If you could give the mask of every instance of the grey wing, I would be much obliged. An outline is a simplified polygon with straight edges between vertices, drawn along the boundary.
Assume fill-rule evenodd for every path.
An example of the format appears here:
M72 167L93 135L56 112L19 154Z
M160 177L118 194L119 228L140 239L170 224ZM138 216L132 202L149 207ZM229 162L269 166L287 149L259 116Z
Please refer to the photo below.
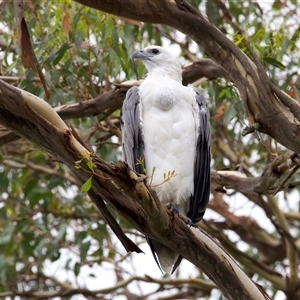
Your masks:
M144 153L144 142L140 114L140 103L139 88L135 86L128 90L127 94L122 107L120 121L121 121L122 141L122 149L123 159L132 169L141 174L144 173L145 160ZM146 237L152 253L157 264L162 272L162 270L157 257L155 253L154 244L159 244L155 241L150 239L151 238Z
M144 142L141 124L140 113L140 101L139 88L135 86L128 90L122 107L120 121L121 121L122 141L122 148L123 160L134 170L139 173L144 173L144 167L145 163L144 158Z
M199 109L199 126L198 133L196 154L194 172L194 194L191 198L190 203L190 209L188 215L188 217L193 221L191 222L196 223L202 219L204 215L209 200L210 194L210 171L211 149L211 137L210 126L209 113L205 99L199 90L195 88L196 95L196 99Z

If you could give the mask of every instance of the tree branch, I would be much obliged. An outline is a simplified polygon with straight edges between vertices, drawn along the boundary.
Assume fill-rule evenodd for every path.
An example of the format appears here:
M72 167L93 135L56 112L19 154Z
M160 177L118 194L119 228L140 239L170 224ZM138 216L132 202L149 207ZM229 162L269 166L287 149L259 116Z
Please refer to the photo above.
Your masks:
M179 217L168 210L159 200L156 195L145 183L145 177L137 175L125 163L109 164L101 160L94 154L88 151L88 147L84 147L84 143L77 136L77 139L58 116L53 114L53 110L48 104L40 103L42 100L28 93L23 92L5 83L0 80L0 123L29 140L58 158L70 168L80 183L84 183L92 175L93 184L89 191L89 195L128 251L140 251L122 232L118 224L111 221L112 215L107 213L107 209L102 199L104 199L121 215L137 229L144 234L177 252L205 272L210 279L214 281L228 299L269 299L243 272L226 252L215 243L211 238L198 228L189 228Z
M254 177L247 177L242 173L238 171L223 170L217 171L212 171L211 174L212 189L216 191L222 191L226 188L229 189L233 189L242 193L253 194L269 194L274 192L278 188L274 185L282 175L290 169L291 165L291 160L293 160L295 156L291 151L287 151L284 155L279 156L274 159L271 163L267 164L264 170L260 176Z

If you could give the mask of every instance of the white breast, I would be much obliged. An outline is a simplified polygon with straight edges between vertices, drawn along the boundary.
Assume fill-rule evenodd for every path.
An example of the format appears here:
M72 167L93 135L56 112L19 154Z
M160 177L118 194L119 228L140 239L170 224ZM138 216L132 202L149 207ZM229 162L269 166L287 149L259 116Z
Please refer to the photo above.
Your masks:
M179 82L175 81L164 76L159 77L155 76L148 76L140 86L141 106L141 115L145 145L145 156L147 173L151 187L155 189L161 201L165 203L172 202L179 206L180 212L186 215L188 210L189 198L193 193L194 189L193 179L194 175L194 164L199 121L197 112L198 108L195 98L195 92L190 88L182 86ZM174 172L174 176L168 178L168 174Z

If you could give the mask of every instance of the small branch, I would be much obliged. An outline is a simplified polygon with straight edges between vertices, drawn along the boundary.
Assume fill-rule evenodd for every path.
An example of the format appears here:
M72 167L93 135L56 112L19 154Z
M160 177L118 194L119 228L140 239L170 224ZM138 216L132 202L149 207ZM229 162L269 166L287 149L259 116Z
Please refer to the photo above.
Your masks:
M286 177L279 185L276 189L274 193L273 192L274 197L284 186L289 179L296 173L300 166L300 165L296 165L291 171Z
M213 226L218 228L221 230L231 230L237 234L246 243L258 249L264 257L261 261L266 263L268 262L273 263L277 260L283 260L286 256L286 249L285 244L282 239L278 239L274 237L267 232L262 228L259 225L255 220L249 217L245 216L238 216L231 212L228 206L223 199L223 194L217 193L213 193L214 197L209 203L208 207L225 218L224 222L211 221L207 221L209 224L213 224Z
M287 253L287 257L289 261L289 267L290 271L287 290L287 294L292 298L297 295L297 288L299 280L298 277L298 271L297 252L296 247L293 240L290 235L290 230L286 219L283 213L279 208L276 200L272 195L267 196L269 205L279 225L288 235L283 235L284 239L286 243Z
M11 168L18 168L22 169L29 168L38 173L42 173L53 176L59 177L65 180L70 181L71 184L78 185L78 182L75 177L74 177L69 174L63 174L59 172L54 169L47 167L46 167L32 163L29 161L19 160L21 161L6 160L2 160L3 165L7 166Z
M286 218L291 220L300 221L300 213L298 212L289 211L287 212L283 212L283 213L285 217Z
M95 291L93 291L97 294L107 294L115 291L120 288L125 287L130 283L134 281L138 281L151 283L155 283L159 284L163 286L168 285L176 286L183 285L189 285L187 286L192 287L198 288L200 287L206 290L210 290L217 287L216 286L216 285L212 283L205 280L199 279L179 279L165 278L161 279L153 278L149 276L146 275L145 277L137 276L133 276L111 287Z
M175 286L173 287L185 285L189 288L200 288L204 290L209 291L218 287L210 282L206 280L198 279L195 278L191 279L174 279L170 278L158 279L147 276L143 277L139 276L132 276L125 280L123 280L112 286L107 288L101 289L92 290L84 289L77 288L59 281L57 279L47 276L42 275L45 279L54 281L58 285L61 287L61 291L43 291L35 292L33 291L25 293L22 293L10 291L0 293L0 298L4 297L15 296L19 295L20 296L25 295L39 299L46 298L48 299L54 297L69 297L73 295L80 294L97 298L107 294L113 293L127 286L134 281L151 283L158 284L162 286Z
M226 71L211 59L200 59L187 66L183 68L182 77L183 75L183 85L187 85L194 82L199 79L204 77L210 80L212 79L221 78L230 79Z

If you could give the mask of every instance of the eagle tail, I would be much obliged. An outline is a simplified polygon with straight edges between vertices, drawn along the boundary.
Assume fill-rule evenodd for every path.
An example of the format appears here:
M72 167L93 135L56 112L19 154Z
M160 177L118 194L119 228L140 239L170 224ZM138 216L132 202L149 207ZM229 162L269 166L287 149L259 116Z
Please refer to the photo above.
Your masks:
M168 274L173 274L179 265L182 259L182 256L163 245L158 242L147 237L147 241L149 245L152 252L154 258L161 271Z

